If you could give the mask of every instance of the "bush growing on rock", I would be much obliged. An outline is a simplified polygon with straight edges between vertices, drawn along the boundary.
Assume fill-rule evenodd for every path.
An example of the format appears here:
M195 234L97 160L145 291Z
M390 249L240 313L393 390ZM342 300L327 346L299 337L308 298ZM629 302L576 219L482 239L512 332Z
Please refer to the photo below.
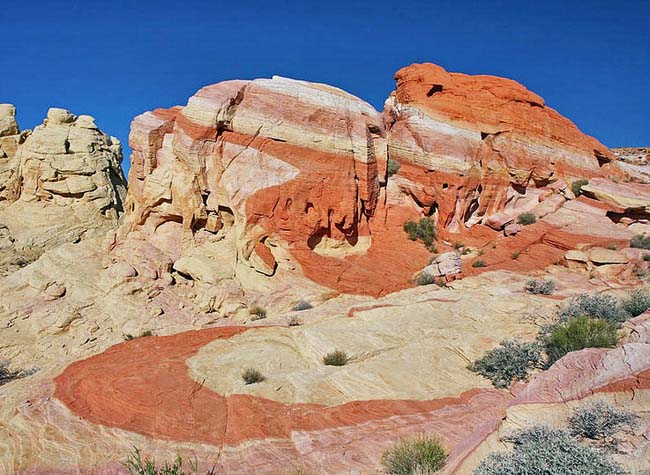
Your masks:
M623 427L632 424L636 418L634 414L617 408L602 400L600 400L576 409L568 420L571 431L574 435L591 439L602 439L610 437Z
M388 177L392 176L398 173L400 166L399 162L393 159L388 159L387 164L387 173Z
M246 368L242 374L242 378L247 385L248 385L264 381L266 379L259 370L252 368Z
M154 460L147 458L143 460L139 449L135 448L123 464L130 475L198 475L198 463L196 459L192 462L187 463L189 471L185 471L183 458L178 454L173 463L165 462L163 466L157 466ZM205 474L208 475L217 475L214 467Z
M267 316L266 310L263 308L259 306L254 306L248 311L251 315L250 321L256 321L261 319L265 319Z
M476 268L480 268L487 267L487 265L484 261L479 259L480 260L477 260L472 263L472 267Z
M432 219L425 217L426 218L421 218L419 222L411 221L406 222L403 227L404 231L408 234L408 238L413 241L421 240L427 248L432 249L437 236L434 222Z
M650 250L650 235L648 235L644 234L640 234L633 236L630 242L630 246L633 248L638 248L643 249Z
M608 294L580 294L570 299L560 310L558 315L560 319L565 321L584 316L603 319L609 322L617 323L621 323L627 320L630 316L621 303L615 296Z
M345 352L340 350L335 350L323 356L323 364L330 366L344 366L349 362L349 358Z
M292 310L295 311L301 311L311 309L313 308L313 305L309 302L305 300L301 300L293 306Z
M4 384L8 383L20 377L20 371L13 371L8 368L8 363L4 362L0 362L0 386Z
M289 318L288 322L288 326L291 327L300 326L304 323L302 321L299 317L295 316L293 316Z
M129 334L125 334L124 337L125 340L128 341L140 338L152 336L154 335L152 331L150 330L146 330L137 335Z
M650 290L647 288L636 288L629 293L627 297L623 301L623 308L633 317L640 315L650 308Z
M580 196L582 193L582 187L588 184L590 180L584 179L580 179L575 181L571 184L571 190L576 197Z
M621 475L625 473L622 467L611 459L606 452L595 448L580 444L565 430L549 428L544 426L534 426L515 433L504 440L514 444L513 450L508 453L493 453L483 460L474 472L474 475L603 475Z
M418 275L416 282L418 286L429 285L436 283L436 281L435 277L426 272L423 272Z
M588 348L593 348L614 347L618 341L619 337L618 332L619 327L617 323L597 318L590 318L586 316L582 316L561 323L550 328L543 337L545 348L548 358L548 365L551 365L568 353Z
M544 295L551 295L556 289L556 282L551 279L533 279L526 282L525 286L525 290L531 294Z
M517 219L517 223L523 225L528 225L532 224L536 222L536 218L534 214L530 212L526 212L521 214L520 214Z
M422 435L411 438L400 439L393 447L384 452L381 460L387 474L394 475L427 475L437 473L445 466L448 454L438 437Z
M531 370L539 365L541 361L541 354L539 346L533 343L520 342L516 340L508 340L500 342L500 347L490 350L481 358L470 365L469 369L491 380L494 386L498 388L504 388L509 387L514 380L521 380L526 378Z

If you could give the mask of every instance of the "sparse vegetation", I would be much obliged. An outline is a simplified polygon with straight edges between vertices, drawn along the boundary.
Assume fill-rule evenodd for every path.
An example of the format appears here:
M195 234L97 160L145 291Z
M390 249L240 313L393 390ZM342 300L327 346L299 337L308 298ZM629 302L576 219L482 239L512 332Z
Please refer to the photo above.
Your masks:
M472 267L476 268L480 268L487 267L487 265L484 261L479 259L480 260L477 260L472 263Z
M582 193L582 188L589 183L589 180L585 179L580 179L573 182L572 182L571 186L571 190L576 197L580 196Z
M643 256L643 260L647 262L650 261L650 254L644 254Z
M609 321L597 318L590 318L586 316L581 316L576 318L563 322L548 329L545 335L542 336L548 358L548 365L551 365L568 353L586 348L592 348L611 347L615 346L619 339L618 330L618 325L614 322Z
M389 158L387 162L387 173L388 177L392 176L398 173L399 169L400 169L400 165L398 161Z
M518 259L521 254L521 251L516 251L511 254L511 258L514 260Z
M638 234L632 237L630 244L631 248L636 248L650 250L650 235L642 234Z
M580 444L571 435L568 431L541 426L534 426L517 432L503 440L514 443L514 449L508 453L493 453L483 460L474 472L474 475L620 475L625 473L622 467L612 460L607 453L599 449Z
M618 247L616 243L610 243L607 245L607 249L617 251L618 249Z
M458 250L464 247L464 243L457 241L453 243L453 246L454 250Z
M596 440L608 438L612 436L623 427L633 424L636 418L634 414L614 407L604 400L600 400L576 409L568 421L572 433L577 436Z
M0 362L0 386L1 386L14 380L20 378L21 371L13 371L8 368L8 362Z
M301 300L295 304L292 309L294 311L301 311L311 309L313 308L313 305L309 302L305 300Z
M522 342L515 340L501 341L500 346L487 352L486 355L479 359L470 366L469 369L491 380L494 386L498 388L504 388L509 387L514 380L521 380L526 378L531 370L539 365L541 361L541 352L538 344Z
M405 222L403 227L404 231L408 234L408 238L413 241L420 240L427 248L433 252L434 245L437 235L434 222L431 218L423 217L419 222L409 221Z
M387 474L394 475L430 475L438 472L445 466L448 454L438 437L423 435L399 440L393 447L384 452L382 459L382 463Z
M299 317L295 316L291 316L288 321L288 326L291 327L301 326L303 323L303 322Z
M242 378L247 385L261 382L266 379L260 371L254 368L246 368L242 374Z
M536 222L536 218L534 214L530 212L526 212L521 214L520 214L517 219L517 223L523 225L528 225L532 224Z
M322 361L325 365L332 366L342 366L346 365L349 361L349 357L344 351L338 350L334 350L324 356Z
M648 288L641 287L632 290L622 302L623 308L633 317L640 315L650 308L650 291Z
M532 294L541 295L551 295L555 291L557 286L555 281L552 279L531 279L525 283L525 291L526 291Z
M145 330L138 335L126 334L124 335L124 339L127 341L145 337L154 336L154 333L150 330Z
M161 466L157 466L154 460L147 458L143 460L139 449L135 448L123 464L130 475L198 475L198 464L196 460L187 464L189 472L184 470L185 463L179 454L172 463L166 462ZM212 469L206 472L206 475L216 475L214 466Z
M259 306L253 306L249 311L251 315L250 321L254 321L264 319L268 316L265 309Z
M586 317L598 318L615 323L621 323L627 320L630 316L621 303L619 299L612 295L600 293L592 294L580 294L570 299L559 312L558 316L561 320L566 321L579 317L588 316Z
M429 285L436 283L435 277L426 272L421 272L416 279L416 282L418 286Z

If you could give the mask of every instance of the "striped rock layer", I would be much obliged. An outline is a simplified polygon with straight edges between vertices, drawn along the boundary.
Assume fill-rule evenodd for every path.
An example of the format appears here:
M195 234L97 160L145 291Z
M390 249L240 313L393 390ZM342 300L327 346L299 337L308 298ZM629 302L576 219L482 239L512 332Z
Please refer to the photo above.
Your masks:
M220 238L234 235L236 259L271 277L282 264L277 249L285 249L307 278L338 291L378 295L405 288L413 274L427 264L430 255L421 245L408 240L402 229L404 221L430 215L442 233L464 233L477 224L499 230L513 219L513 202L527 201L531 208L562 188L555 185L581 178L624 175L607 148L546 105L543 99L511 79L450 73L433 64L415 64L396 72L397 85L381 113L362 100L334 87L277 77L247 81L228 81L205 87L190 98L186 106L147 112L134 119L129 140L133 151L126 208L127 217L118 240L137 230L178 259L200 231ZM389 177L386 169L389 158L401 164L398 173ZM561 195L546 204L557 207L566 200Z

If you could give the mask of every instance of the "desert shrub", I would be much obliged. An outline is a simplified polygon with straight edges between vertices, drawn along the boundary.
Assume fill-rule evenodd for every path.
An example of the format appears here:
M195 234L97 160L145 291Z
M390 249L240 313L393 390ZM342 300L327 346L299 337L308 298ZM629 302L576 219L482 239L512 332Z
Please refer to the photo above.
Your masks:
M464 247L464 243L457 241L453 243L453 246L454 250L458 250Z
M514 449L508 453L493 453L483 460L474 472L474 475L621 475L625 473L621 466L612 460L607 453L599 449L580 444L565 430L548 428L544 426L534 426L517 432L504 440L514 443Z
M196 460L188 463L188 467L189 471L185 471L183 458L179 454L172 463L165 462L163 466L157 466L154 460L147 458L143 460L139 449L135 448L123 464L130 475L198 475L198 464ZM216 475L214 467L205 474L208 475Z
M616 251L617 249L618 251L618 247L616 243L610 243L607 245L607 249Z
M332 366L343 366L347 364L349 360L349 358L345 352L340 350L334 350L324 356L322 361L325 365Z
M511 254L511 258L514 260L518 259L521 254L521 251L516 251Z
M247 385L256 383L264 381L266 379L260 371L256 369L252 368L246 368L242 374L242 378Z
M583 316L561 323L550 328L543 337L549 365L554 363L568 353L586 348L594 348L611 347L615 346L619 338L617 324L606 320Z
M647 262L650 261L650 254L644 254L643 256L643 260Z
M480 268L487 267L487 265L484 261L479 259L480 260L477 260L472 263L472 267L476 268Z
M634 248L646 249L650 249L650 236L645 234L638 234L632 237L630 242L630 246Z
M568 420L571 431L574 435L591 439L601 439L610 437L623 427L632 424L636 418L635 414L614 407L604 400L600 400L576 409Z
M313 308L313 306L310 302L303 300L301 300L295 304L292 309L295 311L301 311L311 309Z
M416 279L416 282L418 286L426 285L430 285L436 283L436 281L435 277L430 274L426 272L421 272Z
M602 319L611 322L621 323L628 319L630 315L623 306L620 300L614 296L609 294L596 293L594 294L580 294L570 299L559 311L558 316L563 320L568 320L579 317L585 316Z
M552 279L533 279L526 282L524 287L526 291L532 294L543 295L551 295L556 289L556 282Z
M248 311L251 315L250 321L256 321L261 319L265 319L267 316L266 310L263 308L259 306L254 306Z
M288 326L290 327L301 326L303 323L301 319L299 317L295 316L291 316L288 321Z
M381 460L387 474L394 475L428 475L438 472L445 466L448 454L438 437L422 435L411 438L400 439L393 447L384 452Z
M530 370L539 365L541 361L541 354L539 345L532 343L520 342L516 340L501 341L500 346L487 352L485 355L470 365L469 369L491 380L494 386L498 388L504 388L509 386L515 380L520 380L526 378Z
M388 177L392 176L398 173L398 172L400 168L400 164L398 161L389 158L387 162L387 173Z
M571 189L573 193L576 197L580 196L582 193L582 187L588 184L590 182L586 179L581 179L574 181L571 185Z
M647 288L636 288L629 293L627 297L623 299L622 304L624 309L632 316L636 316L640 315L650 308L650 290Z
M16 379L20 378L21 371L13 371L8 368L8 362L0 362L0 386L4 384L8 383Z
M126 334L125 333L124 338L127 342L128 341L140 338L152 336L154 335L152 331L150 330L145 330L138 335Z
M532 224L536 222L536 218L534 214L530 212L526 212L521 214L520 214L517 219L518 224L524 225L528 225Z
M408 238L413 241L419 240L423 242L426 247L431 249L437 236L434 220L424 217L419 222L409 221L406 222L403 227L404 231L408 234Z

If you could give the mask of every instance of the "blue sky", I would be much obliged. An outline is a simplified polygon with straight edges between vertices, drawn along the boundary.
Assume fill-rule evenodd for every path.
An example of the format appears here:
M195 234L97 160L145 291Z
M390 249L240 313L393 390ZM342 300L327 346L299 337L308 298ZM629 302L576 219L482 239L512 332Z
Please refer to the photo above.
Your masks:
M131 119L145 110L182 104L201 86L228 79L284 76L332 84L342 88L380 108L394 86L393 75L397 68L415 62L433 61L452 71L506 76L519 81L545 98L547 103L577 123L580 128L610 146L650 145L650 1L407 1L241 1L106 1L80 0L54 1L37 0L28 2L3 2L0 12L3 50L0 54L0 102L16 103L20 128L30 128L41 122L49 106L65 107L75 113L94 115L100 128L126 143Z

